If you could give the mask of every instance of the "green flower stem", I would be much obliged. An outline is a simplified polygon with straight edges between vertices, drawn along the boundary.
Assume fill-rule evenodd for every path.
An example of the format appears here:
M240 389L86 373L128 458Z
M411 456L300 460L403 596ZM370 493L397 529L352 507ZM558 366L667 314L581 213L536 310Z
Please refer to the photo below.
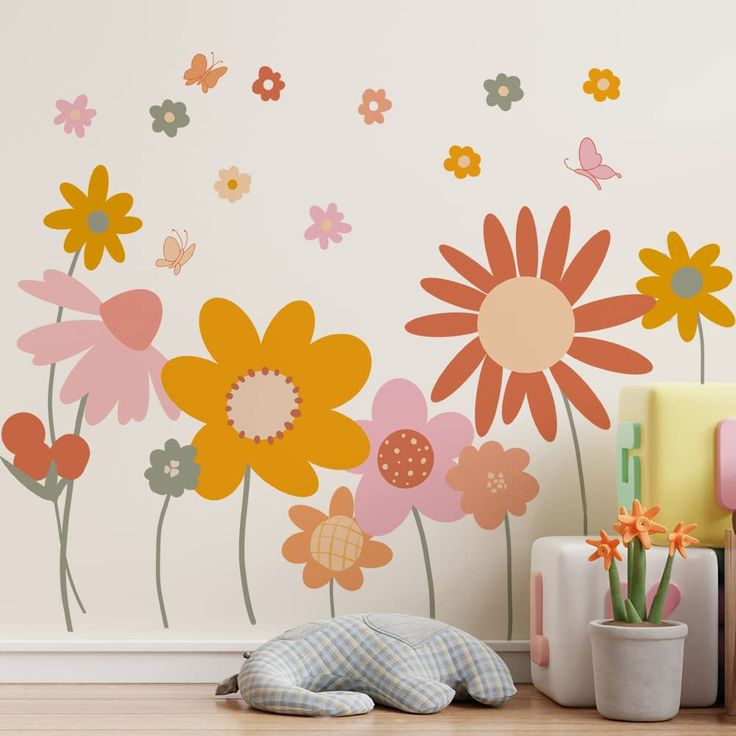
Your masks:
M427 579L429 603L429 617L435 619L435 594L431 563L426 537L420 514L415 507L412 507L412 511L417 527L423 554Z
M633 578L634 549L634 543L632 539L627 546L627 585L631 585Z
M627 619L628 623L641 623L642 620L637 610L632 602L630 598L626 598L625 603L625 608L627 615Z
M573 442L576 459L579 483L581 497L583 520L583 534L588 536L588 519L587 502L585 484L582 462L578 437L571 408L568 400L564 392L561 392L563 400L570 426Z
M161 546L163 523L171 499L171 495L167 494L163 503L158 522L156 537L156 585L159 604L162 621L165 629L169 628L168 620L162 591L161 580Z
M609 570L609 580L611 600L613 617L615 621L627 621L626 609L622 595L619 575L617 566L615 560L611 560L611 564Z
M70 568L67 559L66 564L66 568L69 585L71 586L72 592L79 607L82 613L86 613L86 610L76 588ZM56 522L59 539L61 542L62 528L58 501L56 498L53 502Z
M700 312L698 313L697 320L697 327L700 345L700 383L705 384L705 349L704 334Z
M638 537L633 540L634 559L633 563L632 580L629 581L628 590L628 596L638 615L640 620L646 620L646 553Z
M506 566L507 588L507 640L512 640L513 626L513 588L512 565L512 553L509 517L508 512L504 515L504 521L506 541Z
M334 590L334 578L331 578L329 584L329 594L330 612L331 618L335 618L335 613Z
M245 559L245 534L250 486L251 469L249 465L245 471L243 481L243 493L239 531L239 563L241 583L244 601L250 623L255 626L256 621L251 602L247 579Z
M61 596L67 631L73 633L73 628L68 600L67 581L68 572L67 561L68 536L71 507L74 485L74 481L69 481L66 489L62 523L61 528L60 551L59 559ZM79 435L87 399L87 394L80 400L75 422L74 433Z
M657 592L654 598L649 612L648 621L655 624L661 623L665 604L669 588L670 580L674 557L674 553L668 557L663 571Z
M52 445L56 438L55 431L53 411L53 392L55 377L55 373L56 363L51 363L49 371L49 376L47 394L47 402L48 420L50 441ZM81 253L81 248L75 252L68 270L68 275L72 276ZM59 306L57 312L56 323L61 323L64 307Z

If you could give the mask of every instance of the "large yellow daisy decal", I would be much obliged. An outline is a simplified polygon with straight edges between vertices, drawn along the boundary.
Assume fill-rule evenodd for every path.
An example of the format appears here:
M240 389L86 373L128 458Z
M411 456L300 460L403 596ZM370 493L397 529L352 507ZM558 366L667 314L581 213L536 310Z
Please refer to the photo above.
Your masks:
M133 197L127 193L118 193L108 197L109 176L105 166L99 164L92 172L86 194L73 184L67 182L60 184L60 192L71 208L50 212L44 219L45 225L53 229L68 230L64 243L64 250L70 253L78 253L84 248L84 264L91 271L100 264L105 249L117 263L125 260L125 252L119 235L133 233L141 228L142 222L139 218L127 215L133 205Z
M173 401L185 412L204 424L191 441L197 451L196 460L201 469L197 491L205 499L218 500L230 495L243 480L243 499L240 525L241 581L245 603L251 622L255 623L249 596L243 558L245 523L251 469L267 483L286 494L305 497L315 493L319 483L313 465L334 469L349 469L364 463L369 453L369 439L355 421L335 410L356 395L368 378L371 365L370 351L359 338L346 334L329 335L313 341L314 314L310 304L299 300L286 305L271 321L261 339L250 318L235 303L217 297L206 302L200 312L200 333L212 360L188 356L174 358L165 364L162 374L163 385Z
M705 245L690 255L681 236L675 231L668 233L667 242L669 255L650 248L640 250L640 260L654 275L640 279L636 286L641 293L655 298L656 304L643 316L642 323L647 330L657 328L676 316L679 334L684 341L690 342L697 332L700 338L701 352L701 384L704 380L704 340L701 316L722 327L732 327L735 322L734 315L728 307L712 293L726 288L732 282L732 273L726 268L714 264L720 253L720 247L714 243Z

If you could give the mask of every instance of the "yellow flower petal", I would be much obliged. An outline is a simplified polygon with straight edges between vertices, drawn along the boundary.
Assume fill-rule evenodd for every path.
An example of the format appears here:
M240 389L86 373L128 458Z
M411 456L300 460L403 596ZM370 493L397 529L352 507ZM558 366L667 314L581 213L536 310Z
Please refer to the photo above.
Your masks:
M636 284L637 289L640 293L657 298L664 297L673 298L673 293L668 279L658 276L652 276L639 279Z
M51 212L44 217L44 224L51 229L68 229L79 225L83 225L84 221L77 211L70 209L64 209Z
M95 270L100 263L105 249L105 247L102 240L98 238L90 239L87 242L84 251L84 259L85 267L89 270Z
M370 451L369 441L363 429L353 420L340 413L333 411L310 411L305 401L304 415L296 425L294 433L301 450L309 461L321 467L333 469L350 469L362 464L366 459Z
M114 218L112 221L112 229L119 234L129 234L139 230L142 226L142 220L136 217L128 216L120 218Z
M64 198L73 209L86 209L88 206L88 201L87 197L79 188L72 184L64 182L60 186L60 192Z
M674 317L677 312L677 304L674 299L662 299L656 303L654 307L642 317L642 326L647 329L653 329L660 326Z
M690 265L700 270L704 270L708 266L712 265L718 257L720 253L720 246L714 243L710 243L703 246L693 254L690 260Z
M675 268L679 268L688 264L689 260L689 256L686 245L680 235L676 232L673 231L668 234L667 239L668 249Z
M231 383L231 377L225 369L216 363L203 358L187 356L172 358L164 366L162 373L162 382L167 393L173 402L187 414L204 423L225 423L227 419L226 406L226 396Z
M733 277L731 272L727 268L719 266L713 266L703 269L703 289L708 292L720 291L728 286L731 282Z
M712 295L708 294L698 298L698 307L703 316L712 322L723 327L732 327L735 323L734 316L730 309L721 301Z
M200 467L199 483L195 490L202 497L211 500L218 500L226 497L236 490L242 481L247 463L247 445L241 441L233 430L225 425L207 424L198 431L191 443L198 450L194 460Z
M77 252L81 248L83 247L89 234L89 232L85 229L72 227L68 232L64 241L64 250L69 253Z
M311 306L306 301L295 301L284 306L272 319L263 336L262 342L264 354L271 365L269 367L293 374L302 361L302 357L311 342L314 329L314 313Z
M671 259L665 254L650 248L644 248L639 253L640 259L647 268L654 273L661 276L664 275L669 276L675 269Z
M258 369L262 362L260 340L256 329L252 322L242 309L229 300L221 298L207 300L200 312L200 331L206 348L215 361L231 372L228 382L232 381L249 368Z
M89 205L91 209L103 209L107 198L109 181L108 172L105 166L99 164L93 171L89 181L88 190Z
M110 255L116 262L120 263L125 260L125 251L119 237L114 233L107 233L105 239L105 246Z
M692 303L682 304L678 311L678 327L679 333L682 339L687 342L691 341L695 335L697 328L697 323L698 311Z
M123 217L133 207L133 197L128 193L118 193L108 199L105 206L105 210L111 217L114 216Z
M290 495L304 497L314 494L318 488L319 483L317 475L312 467L298 450L291 433L287 433L284 439L276 441L272 446L262 442L257 445L249 443L249 452L253 471L257 473L260 478L276 489Z

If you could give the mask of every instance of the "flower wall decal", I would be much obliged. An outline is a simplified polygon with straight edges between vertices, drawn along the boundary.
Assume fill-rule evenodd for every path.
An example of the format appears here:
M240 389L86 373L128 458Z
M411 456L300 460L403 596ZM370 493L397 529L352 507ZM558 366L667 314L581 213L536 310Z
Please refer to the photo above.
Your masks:
M155 105L150 107L149 112L153 119L152 128L153 132L163 132L169 137L175 137L179 129L185 127L189 124L190 119L186 112L186 105L182 102L174 102L169 99L165 99L161 105Z
M550 442L557 435L557 411L546 370L559 387L573 435L583 506L583 527L587 535L587 506L580 454L570 403L594 425L604 429L611 427L607 411L588 384L564 361L567 356L604 370L627 374L644 374L652 369L650 361L639 353L612 342L583 335L629 322L647 312L654 304L652 297L631 294L616 296L576 305L603 264L611 238L606 229L592 235L566 267L570 233L570 213L566 206L559 211L552 225L540 266L537 230L531 211L524 206L519 213L516 230L516 257L502 223L491 213L485 218L483 232L488 268L448 244L440 246L441 255L468 283L436 278L422 279L421 286L430 294L462 311L434 314L412 320L405 327L412 334L433 337L473 336L442 371L433 388L432 401L442 401L456 391L480 368L475 407L475 425L481 437L492 427L500 402L503 421L508 424L515 420L526 399L539 434ZM504 371L510 372L502 399L501 390Z
M585 81L582 87L585 93L591 95L598 102L602 102L606 100L615 100L619 98L620 94L620 79L609 69L590 68L589 73L588 80Z
M384 113L388 111L392 108L392 101L387 98L385 89L380 89L376 90L368 88L363 92L361 103L358 108L358 112L363 118L365 124L370 125L374 123L383 124L385 120Z
M282 552L285 559L296 564L304 564L303 581L307 587L317 589L329 583L330 615L335 617L334 582L346 590L353 591L361 588L364 581L363 568L375 568L387 565L393 556L389 546L375 540L361 528L354 515L353 498L348 488L340 487L334 492L327 515L310 506L298 505L291 507L289 514L292 521L301 531L289 537L284 543Z
M243 482L243 496L239 532L241 585L250 621L255 624L245 569L245 532L251 468L268 484L289 495L308 496L316 492L319 482L313 465L344 470L362 463L370 450L365 432L350 418L334 410L352 398L362 388L370 373L371 357L366 344L350 334L329 335L313 341L315 315L309 303L298 301L286 305L272 320L261 338L246 312L228 300L215 297L204 304L200 313L200 331L205 345L213 360L189 356L176 357L163 366L163 384L176 405L204 425L192 439L201 471L196 492L205 499L216 500L229 496Z
M273 71L271 67L267 66L262 66L259 70L258 78L253 82L252 87L253 93L259 96L262 101L279 101L282 92L286 85L282 79L280 73Z
M473 177L479 176L481 159L480 155L470 146L463 147L455 145L450 147L449 152L449 157L444 160L444 169L449 172L453 173L456 178L463 179L468 176Z
M233 166L228 169L222 169L219 171L218 178L213 185L220 198L228 200L231 203L238 201L246 194L250 192L251 176L246 173L241 173L237 167Z
M511 76L501 73L494 79L488 79L484 81L483 85L487 93L486 101L489 106L497 106L504 111L509 111L514 103L520 101L524 95L519 78L515 76Z
M713 294L726 288L732 281L732 273L725 267L714 265L720 253L720 247L714 243L704 245L691 255L680 235L675 231L668 233L667 242L669 255L650 248L641 249L639 256L641 261L654 275L642 278L637 283L637 289L643 294L653 297L656 301L642 319L643 326L648 329L654 329L677 317L678 332L684 341L690 342L697 332L700 339L700 384L705 382L705 342L701 316L722 327L731 327L736 323L732 311Z
M304 236L306 240L318 240L320 248L324 250L328 248L330 242L338 243L342 242L343 235L352 231L352 226L344 221L344 214L338 210L336 203L330 203L325 210L316 205L310 207L309 213L314 223L305 230Z
M80 93L72 102L62 99L57 100L55 104L60 113L54 119L54 124L59 125L64 124L64 133L71 134L73 131L77 137L82 138L85 136L85 128L90 126L94 117L97 113L96 109L88 108L88 99L86 95Z

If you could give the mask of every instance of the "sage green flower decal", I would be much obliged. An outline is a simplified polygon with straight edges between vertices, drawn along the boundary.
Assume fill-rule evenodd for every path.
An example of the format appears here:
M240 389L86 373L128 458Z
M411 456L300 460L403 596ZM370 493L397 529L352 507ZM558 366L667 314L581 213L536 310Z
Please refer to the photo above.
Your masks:
M186 489L193 490L197 485L200 471L200 467L194 460L196 453L196 449L190 445L181 446L176 439L168 439L163 450L159 449L153 450L150 455L150 466L144 474L152 491L161 495L181 496Z
M502 111L509 111L513 103L521 100L524 95L519 78L515 76L511 76L501 73L494 79L485 80L484 87L488 93L486 99L488 106L498 106Z
M154 132L165 132L167 136L172 137L176 136L178 129L187 126L191 120L186 113L186 105L182 102L174 102L169 99L165 99L161 105L155 105L150 107L149 111L153 119L152 128Z

